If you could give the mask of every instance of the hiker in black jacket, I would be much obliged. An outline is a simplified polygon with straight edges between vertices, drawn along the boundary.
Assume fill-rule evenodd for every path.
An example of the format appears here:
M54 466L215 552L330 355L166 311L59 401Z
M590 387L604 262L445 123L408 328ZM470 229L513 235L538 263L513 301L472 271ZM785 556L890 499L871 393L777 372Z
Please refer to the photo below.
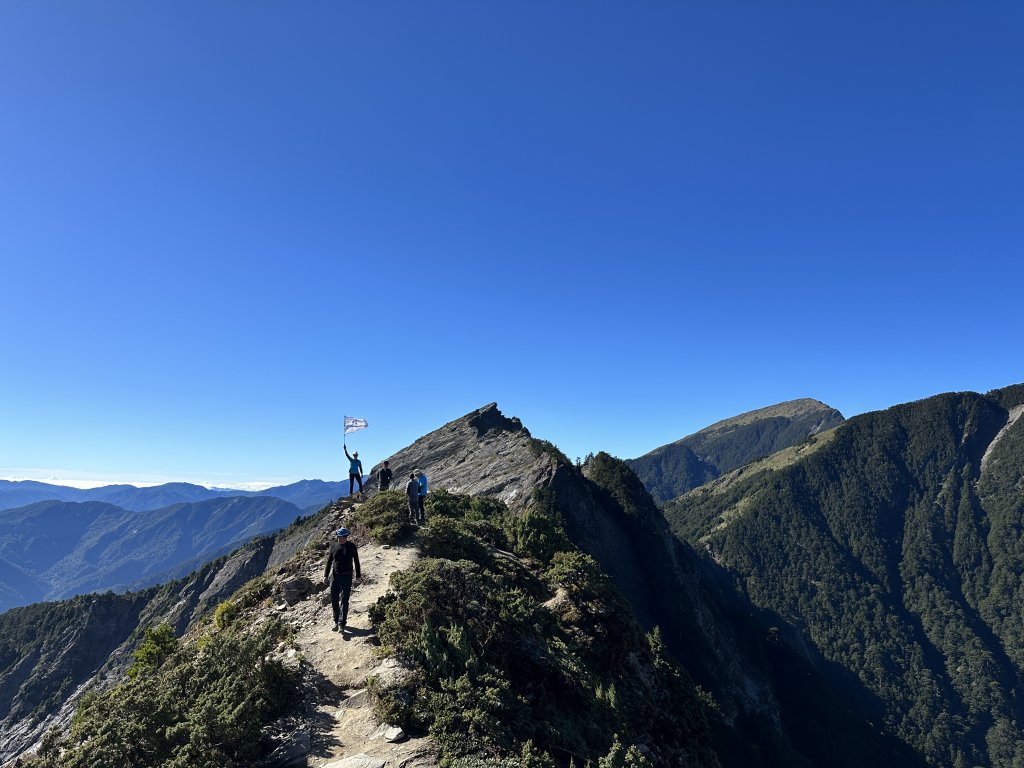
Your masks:
M347 528L341 528L336 533L338 541L331 544L325 572L325 581L330 580L331 597L334 621L333 631L340 631L345 628L353 579L353 564L356 579L362 578L357 548L349 539L349 532ZM333 569L333 578L330 577ZM341 604L339 609L339 596Z
M416 524L419 518L419 499L420 485L415 472L410 474L410 479L406 486L406 490L408 501L408 506L409 524Z
M378 471L378 483L379 491L384 491L389 490L392 477L392 471L389 467L389 462L385 460L382 467Z

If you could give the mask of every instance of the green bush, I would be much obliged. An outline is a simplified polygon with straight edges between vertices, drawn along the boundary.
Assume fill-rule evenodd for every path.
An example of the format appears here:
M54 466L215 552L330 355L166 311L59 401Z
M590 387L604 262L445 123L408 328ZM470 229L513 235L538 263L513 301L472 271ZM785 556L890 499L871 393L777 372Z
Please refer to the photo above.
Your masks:
M543 574L544 581L553 586L561 586L572 595L590 598L604 592L610 581L591 556L577 550L572 552L560 551L553 555L550 566Z
M438 557L453 560L470 560L480 563L489 562L490 556L486 543L480 539L466 523L455 519L441 517L432 521L430 526L420 532L420 543L423 554L429 557Z
M393 544L409 536L413 530L408 522L408 504L405 494L396 490L388 490L376 494L367 502L357 509L352 518L352 527L363 532L375 541L386 544Z
M164 622L154 627L150 627L145 630L144 640L133 653L135 662L128 670L129 677L134 677L143 673L150 673L160 668L167 659L179 649L179 642L172 627Z
M528 509L524 514L513 517L507 521L505 528L512 549L518 555L532 558L546 565L557 551L573 549L573 546L559 523L546 514Z
M431 521L439 517L458 519L465 519L471 508L471 497L454 493L441 489L429 493L424 502L425 513Z
M239 605L233 599L228 599L221 603L216 609L214 613L214 624L219 629L224 629L232 623L239 616Z

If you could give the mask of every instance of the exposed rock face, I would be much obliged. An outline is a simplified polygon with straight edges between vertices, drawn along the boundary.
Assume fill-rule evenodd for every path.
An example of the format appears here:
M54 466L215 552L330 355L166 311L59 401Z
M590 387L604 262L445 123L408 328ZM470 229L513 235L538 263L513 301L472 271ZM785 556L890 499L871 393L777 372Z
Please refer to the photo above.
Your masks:
M506 417L491 403L428 434L388 459L394 474L393 487L403 489L411 472L422 469L427 476L430 490L441 488L457 493L496 496L513 508L525 506L530 492L546 473L538 461L538 444L518 419ZM375 477L380 465L373 467L371 475Z

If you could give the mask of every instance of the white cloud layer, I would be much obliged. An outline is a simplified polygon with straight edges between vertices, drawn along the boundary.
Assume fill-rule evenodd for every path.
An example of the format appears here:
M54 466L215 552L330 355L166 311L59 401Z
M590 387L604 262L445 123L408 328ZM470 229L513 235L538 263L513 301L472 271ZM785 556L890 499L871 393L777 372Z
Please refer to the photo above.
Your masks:
M279 479L231 482L222 480L216 481L150 476L139 478L127 479L123 476L65 470L26 468L0 468L0 479L15 482L28 480L83 489L88 489L111 485L131 485L137 487L150 487L171 482L185 482L213 489L223 489L253 491L261 491L271 487L290 484L297 481L290 479Z

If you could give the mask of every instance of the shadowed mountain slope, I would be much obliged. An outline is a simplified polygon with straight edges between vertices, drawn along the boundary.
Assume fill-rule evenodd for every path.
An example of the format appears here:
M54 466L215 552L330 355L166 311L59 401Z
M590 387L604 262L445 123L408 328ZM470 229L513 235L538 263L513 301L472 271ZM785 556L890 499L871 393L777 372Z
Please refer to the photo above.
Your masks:
M883 704L882 724L937 765L1011 766L1024 759L1020 724L1024 722L1024 604L1019 587L1024 567L1024 419L1024 385L984 394L954 393L859 416L780 461L752 465L665 505L675 530L737 575L740 588L756 605L779 614L801 631L809 645L860 681Z
M185 574L205 562L225 554L251 538L287 526L303 513L297 506L273 497L227 497L190 504L177 504L158 510L131 512L103 502L41 502L21 508L0 512L0 611L42 599L52 600L96 590L139 588Z
M664 502L747 463L798 443L808 437L833 428L845 420L840 412L814 399L798 399L756 410L718 422L676 442L660 447L639 458L626 462L642 481L657 502Z

